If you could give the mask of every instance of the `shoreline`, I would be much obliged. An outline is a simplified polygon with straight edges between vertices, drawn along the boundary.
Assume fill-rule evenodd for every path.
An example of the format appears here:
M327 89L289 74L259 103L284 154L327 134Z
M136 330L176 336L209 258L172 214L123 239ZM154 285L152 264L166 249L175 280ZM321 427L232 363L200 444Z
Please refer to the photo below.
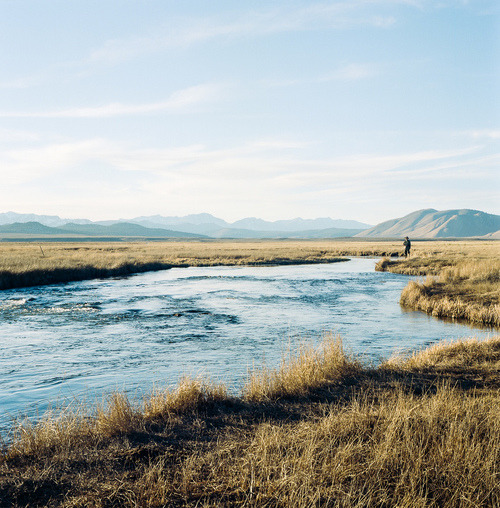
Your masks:
M444 318L464 321L474 325L500 327L500 257L497 253L496 257L489 258L469 256L464 259L458 258L446 259L442 256L419 257L393 261L385 257L377 263L375 270L424 277L425 279L410 281L402 291L400 301L401 306L413 310L421 311L438 318Z
M5 290L47 285L126 276L155 271L168 270L174 268L233 266L283 266L313 264L326 264L349 261L349 258L329 258L315 260L281 259L243 263L235 262L200 263L194 264L181 263L177 264L164 263L128 264L111 268L99 268L91 266L84 266L77 269L67 268L55 268L51 270L34 270L18 274L14 273L0 272L0 291Z
M389 241L374 242L327 240L292 240L266 241L229 241L130 243L100 243L92 245L86 243L45 245L45 249L33 244L0 245L0 291L35 286L123 276L174 268L224 266L275 266L331 263L348 261L348 257L369 257L382 258L374 270L417 276L427 276L425 281L410 281L401 294L400 304L409 309L421 311L436 317L463 320L472 324L500 327L500 256L498 252L498 242L479 241L447 242L439 241L415 242L412 254L408 259L397 257L401 252L399 242Z
M111 277L124 276L151 271L194 266L261 266L327 263L347 261L346 257L359 255L372 256L392 255L395 246L391 243L378 244L358 242L310 241L292 240L288 241L266 241L160 242L150 243L142 242L120 243L75 243L45 244L43 248L35 244L0 244L0 290Z

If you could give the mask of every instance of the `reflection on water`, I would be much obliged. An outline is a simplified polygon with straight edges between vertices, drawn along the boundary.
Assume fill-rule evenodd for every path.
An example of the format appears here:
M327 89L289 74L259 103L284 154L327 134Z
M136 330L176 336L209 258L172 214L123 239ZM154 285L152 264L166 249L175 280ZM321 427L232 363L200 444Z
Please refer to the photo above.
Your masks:
M487 337L489 330L472 329L463 324L440 321L421 313L404 311L399 305L399 294L409 279L404 275L374 272L375 259L354 259L348 262L332 264L266 267L219 267L175 269L136 275L126 278L89 281L0 292L0 395L1 425L10 416L44 410L47 405L67 397L91 398L115 389L136 393L150 390L154 383L161 385L174 385L182 374L202 374L226 381L233 389L238 389L251 364L275 365L286 347L304 339L317 342L325 332L340 333L349 349L375 360L390 356L393 352L425 346L442 339L454 339L471 335Z

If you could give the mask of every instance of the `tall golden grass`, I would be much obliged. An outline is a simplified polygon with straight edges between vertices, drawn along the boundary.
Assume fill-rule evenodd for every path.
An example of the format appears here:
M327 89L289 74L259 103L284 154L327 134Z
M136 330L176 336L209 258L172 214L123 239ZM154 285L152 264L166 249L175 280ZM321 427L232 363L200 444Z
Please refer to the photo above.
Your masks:
M400 302L403 306L428 313L434 316L455 319L464 319L473 323L500 326L500 244L496 242L460 242L451 244L448 251L428 252L424 251L406 260L391 260L385 257L376 266L376 270L427 276L425 280L409 282L402 292Z
M409 356L391 359L377 368L363 367L353 358L345 355L338 340L328 336L321 348L303 348L291 357L290 372L285 375L286 365L257 379L265 388L231 398L222 386L200 380L184 379L176 389L151 394L137 408L122 394L116 394L89 416L85 412L46 416L38 425L20 425L0 457L0 497L4 506L298 506L357 506L448 507L499 506L500 495L500 337L439 344ZM333 364L331 373L326 366L330 360Z
M481 397L464 393L444 382L436 391L418 397L398 386L374 398L373 392L358 394L345 405L331 405L324 408L324 414L312 416L300 422L277 424L264 421L239 440L229 439L208 452L182 462L179 474L184 479L177 487L191 505L212 506L224 505L301 507L320 506L368 507L377 506L436 507L497 506L500 501L499 472L500 420L500 396ZM143 477L150 477L152 467L156 470L156 479L143 494L141 501L160 505L172 497L172 479L167 465L159 458L151 467L145 469Z
M344 352L341 338L330 334L325 336L318 346L314 347L309 344L303 344L295 352L289 347L287 351L283 356L280 366L276 369L262 368L253 370L243 388L243 395L246 400L254 402L259 402L294 396L304 396L314 389L339 380L360 370L361 364L353 356L349 357Z

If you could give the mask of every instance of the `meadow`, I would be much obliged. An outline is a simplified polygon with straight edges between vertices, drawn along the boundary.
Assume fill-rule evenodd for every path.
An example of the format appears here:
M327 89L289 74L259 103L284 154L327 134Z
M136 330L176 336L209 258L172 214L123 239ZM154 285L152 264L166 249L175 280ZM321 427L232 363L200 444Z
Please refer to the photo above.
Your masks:
M96 278L113 277L148 271L191 266L295 264L306 263L328 263L338 261L340 256L356 255L385 256L398 252L398 242L377 243L365 242L301 241L215 241L132 242L126 243L118 242L46 243L42 244L28 243L0 243L0 289L74 281Z
M0 451L0 506L131 506L343 506L460 507L500 505L500 335L481 342L473 338L452 343L443 343L371 366L344 350L340 337L326 336L317 348L307 344L287 354L276 369L262 368L249 373L240 395L231 395L225 386L206 379L183 379L175 389L158 389L137 401L117 392L97 406L77 405L44 414L38 423L15 421ZM202 242L172 242L145 244L43 244L15 244L1 245L1 274L8 273L12 280L32 281L29 274L62 268L92 275L88 268L105 271L127 266L132 272L164 266L194 266L331 262L352 255L385 256L377 268L417 276L403 291L400 303L441 316L488 322L473 313L456 312L463 303L497 324L499 299L499 251L497 242L414 242L410 259L398 259L402 242L324 241ZM404 293L424 295L413 300Z

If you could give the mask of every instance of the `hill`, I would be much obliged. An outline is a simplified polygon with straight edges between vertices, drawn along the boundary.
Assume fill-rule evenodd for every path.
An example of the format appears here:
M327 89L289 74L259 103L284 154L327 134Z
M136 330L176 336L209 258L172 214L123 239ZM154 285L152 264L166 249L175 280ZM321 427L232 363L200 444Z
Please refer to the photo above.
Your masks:
M137 224L119 223L106 226L95 224L83 224L69 223L59 227L53 227L47 226L35 221L29 222L21 222L0 226L0 237L24 237L29 238L34 236L38 236L56 238L66 238L70 236L76 236L77 238L96 237L110 237L145 238L207 238L206 236L157 228L147 228Z
M500 229L500 216L486 213L477 210L463 209L438 211L434 209L424 209L409 214L401 218L386 221L355 235L360 238L400 238L406 236L417 238L457 238L490 236L495 237Z

